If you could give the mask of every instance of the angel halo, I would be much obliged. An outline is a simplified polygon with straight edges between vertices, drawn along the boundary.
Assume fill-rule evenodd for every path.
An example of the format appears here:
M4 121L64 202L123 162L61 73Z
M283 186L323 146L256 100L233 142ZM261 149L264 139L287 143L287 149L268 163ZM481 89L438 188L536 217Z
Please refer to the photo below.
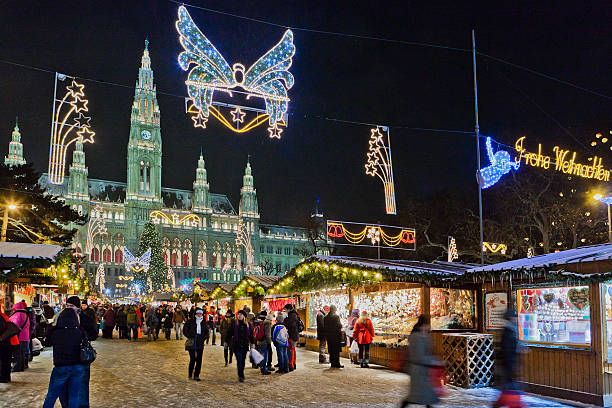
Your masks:
M192 114L195 127L205 128L209 115L212 115L228 128L238 133L244 133L262 124L267 120L270 138L280 138L282 130L280 126L286 126L287 122L288 97L287 92L294 84L294 77L289 71L295 51L292 31L288 29L277 44L247 69L243 64L236 63L231 67L221 54L198 28L184 6L179 6L176 27L183 50L178 57L178 63L184 71L189 70L186 82L188 93L186 108L187 112ZM230 104L213 101L214 91L226 92L232 98L234 92L244 92L247 98L256 97L264 100L265 109ZM234 108L231 119L225 118L219 107ZM254 112L256 116L247 122L244 118L246 111ZM238 86L245 91L237 90Z

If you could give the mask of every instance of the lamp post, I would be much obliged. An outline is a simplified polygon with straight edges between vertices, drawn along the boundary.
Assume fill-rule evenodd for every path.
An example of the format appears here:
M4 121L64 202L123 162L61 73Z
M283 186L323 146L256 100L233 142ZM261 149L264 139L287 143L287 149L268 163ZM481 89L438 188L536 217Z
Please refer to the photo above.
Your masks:
M0 242L6 242L6 236L8 221L8 211L10 210L14 210L18 207L14 204L5 204L4 206L4 210L2 226L1 233Z
M612 223L611 210L610 206L612 203L612 196L605 197L601 194L595 194L593 197L594 199L599 201L607 205L608 219L608 239L611 244L612 242Z

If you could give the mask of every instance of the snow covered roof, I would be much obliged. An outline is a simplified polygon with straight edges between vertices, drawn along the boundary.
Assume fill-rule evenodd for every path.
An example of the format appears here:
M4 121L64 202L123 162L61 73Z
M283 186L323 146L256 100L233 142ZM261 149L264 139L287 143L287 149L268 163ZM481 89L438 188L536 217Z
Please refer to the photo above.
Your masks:
M5 258L26 258L30 259L41 258L54 260L58 253L62 251L63 247L56 245L35 244L10 242L0 242L0 257Z
M256 282L266 289L273 287L280 278L279 276L267 275L245 275L242 280L251 280Z
M612 260L612 244L601 244L599 245L585 246L574 249L552 253L494 264L492 265L480 266L469 269L466 273L478 273L500 271L522 271L539 268L552 269L556 266L576 264L599 261ZM558 270L564 269L559 266Z

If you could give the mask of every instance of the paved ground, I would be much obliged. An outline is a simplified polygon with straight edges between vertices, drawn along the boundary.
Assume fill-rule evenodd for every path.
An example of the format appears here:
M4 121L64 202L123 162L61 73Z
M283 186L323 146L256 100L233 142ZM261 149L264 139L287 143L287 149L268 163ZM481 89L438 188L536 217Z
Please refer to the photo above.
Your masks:
M100 339L93 343L98 352L98 357L92 366L91 391L91 406L108 408L139 407L206 407L210 406L231 407L366 407L370 408L398 406L408 386L409 380L407 376L381 368L363 369L352 366L343 358L344 370L334 370L325 365L318 364L318 354L298 348L298 369L291 374L262 376L254 369L246 368L246 382L238 384L235 363L227 368L223 366L223 348L218 346L206 346L204 353L202 383L187 380L188 355L183 348L183 341L166 341L129 343L125 340L110 340ZM9 388L0 392L0 407L40 407L45 396L52 364L52 350L46 350L30 364L30 369L23 373L16 373ZM449 396L438 406L451 407L488 407L497 396L494 389L464 390L448 386ZM532 407L567 407L563 404L533 397L526 397L526 405Z

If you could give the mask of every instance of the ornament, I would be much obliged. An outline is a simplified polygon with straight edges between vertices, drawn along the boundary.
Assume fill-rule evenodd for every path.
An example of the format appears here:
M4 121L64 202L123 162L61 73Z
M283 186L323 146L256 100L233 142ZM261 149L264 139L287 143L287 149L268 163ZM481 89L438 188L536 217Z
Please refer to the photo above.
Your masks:
M544 300L549 304L555 299L555 297L554 293L547 293L543 295Z
M575 307L577 310L581 311L589 305L589 287L584 288L579 290L574 288L570 289L567 294L568 295L568 299L571 305Z
M529 302L530 296L528 295L522 295L522 298L523 310L528 311L530 311L531 307L531 305L530 300Z

